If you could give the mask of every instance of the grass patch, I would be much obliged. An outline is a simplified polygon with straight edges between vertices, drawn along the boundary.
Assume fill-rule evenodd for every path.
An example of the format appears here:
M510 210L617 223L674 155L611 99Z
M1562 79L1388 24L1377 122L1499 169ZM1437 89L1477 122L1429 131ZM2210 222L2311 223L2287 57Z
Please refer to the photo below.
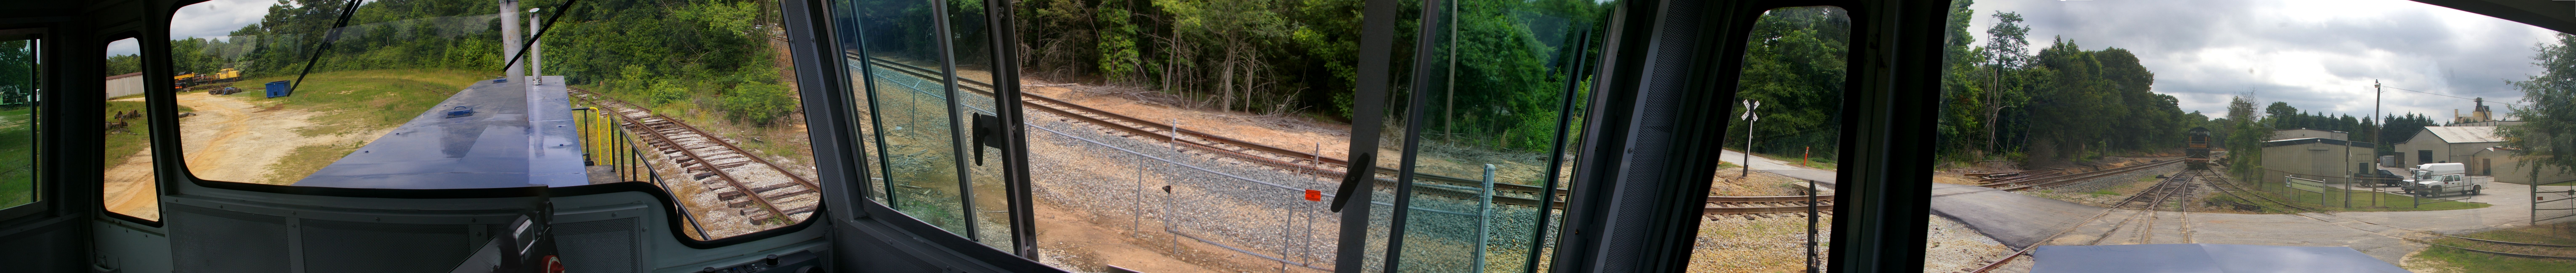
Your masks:
M123 132L112 130L104 134L104 150L105 166L116 166L121 165L128 160L128 156L133 155L149 148L150 144L147 138L150 133L145 118L132 118L121 120L128 123ZM102 118L111 122L119 121L113 117L115 112L138 111L146 109L146 103L141 101L106 101ZM193 109L182 106L178 110L184 113Z
M34 154L36 150L33 123L29 122L33 112L32 108L18 108L14 109L0 109L0 209L34 202L35 168Z
M1799 164L1804 161L1804 167L1827 170L1838 170L1838 165L1831 158L1825 157L1810 157L1802 159L1798 157L1794 156L1775 155L1771 154L1756 153L1753 155L1794 164Z
M2571 268L2576 268L2576 260L2546 259L2516 257L2477 252L2442 246L2433 246L2417 254L2416 258L2431 260L2434 267L2448 267L2446 272L2567 272ZM2465 237L2505 241L2569 245L2576 244L2576 237L2567 230L2571 224L2563 223L2551 225L2529 226L2461 235ZM2484 250L2528 254L2562 256L2571 256L2571 250L2537 247L2524 247L2500 244L2478 242L2453 238L2442 238L2433 241L2438 244L2474 248Z
M2311 188L2304 186L2295 186L2321 192L2312 192L2287 188L2280 182L2269 182L2256 185L2240 185L2265 197L2282 202L2288 202L2300 208L2332 212L2361 211L2424 211L2469 209L2489 207L2493 204L2459 201L2447 201L2435 198L2420 198L2409 195L2375 192L2365 188L2357 188L2350 191L2350 208L2345 207L2346 195L2340 187ZM2273 211L2305 212L2295 208L2272 207ZM2465 196L2454 195L2443 197L2453 199L2465 198ZM2268 204L2263 202L2251 202L2251 204ZM2261 198L2251 196L2244 198Z
M2543 184L2539 186L2576 186L2576 181L2567 181L2565 182L2559 182L2557 183Z
M299 135L307 137L368 132L396 127L416 117L477 81L491 78L483 73L464 70L396 69L324 72L311 74L291 96L263 99L265 86L246 86L243 93L232 95L265 109L286 109L321 113L307 120L310 125L295 129ZM299 180L351 153L374 139L367 137L360 141L341 143L296 143L281 149L292 149L288 154L265 166L270 172L264 181L287 183ZM247 83L262 83L281 80L293 80L292 76L243 79Z
M398 69L324 72L311 74L291 96L272 98L259 98L264 92L265 86L249 86L241 96L261 106L326 113L308 120L314 124L297 130L303 137L368 131L398 126L412 119L477 81L490 78L482 73L464 70L436 70ZM289 76L248 79L244 82L264 82L293 79Z
M268 181L290 183L297 181L337 161L335 160L282 160L265 166L271 171L262 181ZM347 143L299 146L295 148L282 158L287 159L335 159L344 157L359 148L364 146L365 141Z

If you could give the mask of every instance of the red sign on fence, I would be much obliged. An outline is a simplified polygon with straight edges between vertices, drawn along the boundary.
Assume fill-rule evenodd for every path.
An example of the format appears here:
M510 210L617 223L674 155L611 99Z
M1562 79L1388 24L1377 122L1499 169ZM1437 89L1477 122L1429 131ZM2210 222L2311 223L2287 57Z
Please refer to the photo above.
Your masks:
M1311 201L1321 201L1321 195L1319 190L1305 190L1305 199Z

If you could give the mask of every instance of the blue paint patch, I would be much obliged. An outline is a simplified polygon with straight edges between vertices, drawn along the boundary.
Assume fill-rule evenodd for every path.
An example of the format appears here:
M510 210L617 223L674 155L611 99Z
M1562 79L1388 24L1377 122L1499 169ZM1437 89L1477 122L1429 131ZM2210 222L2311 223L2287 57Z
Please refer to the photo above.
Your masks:
M588 184L586 170L582 168L577 133L570 127L569 99L560 85L538 86L533 91L520 84L486 81L478 82L367 145L293 184L299 186L354 188L427 189L499 188L539 185L557 187ZM450 117L449 112L460 107L472 111L471 115Z

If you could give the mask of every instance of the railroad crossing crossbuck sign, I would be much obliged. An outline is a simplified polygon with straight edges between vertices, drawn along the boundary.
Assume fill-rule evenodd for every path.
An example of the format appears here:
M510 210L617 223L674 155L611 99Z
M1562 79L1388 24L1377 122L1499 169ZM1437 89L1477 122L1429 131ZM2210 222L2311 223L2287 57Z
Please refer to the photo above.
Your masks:
M1744 104L1747 108L1741 118L1750 121L1758 121L1758 115L1756 115L1754 111L1760 105L1759 101L1745 100Z
M1754 113L1760 104L1758 101L1746 100L1742 102L1747 107L1741 118L1748 121L1746 133L1747 133L1747 147L1744 151L1745 157L1739 177L1748 176L1751 167L1750 162L1750 154L1752 150L1753 137L1752 122L1758 121L1758 115Z

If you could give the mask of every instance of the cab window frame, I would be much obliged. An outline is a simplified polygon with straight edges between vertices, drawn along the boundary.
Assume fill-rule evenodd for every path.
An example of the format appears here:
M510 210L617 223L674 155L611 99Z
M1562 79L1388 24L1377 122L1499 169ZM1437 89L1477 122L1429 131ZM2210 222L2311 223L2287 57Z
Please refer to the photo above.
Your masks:
M794 223L736 235L703 239L681 230L688 227L682 218L680 210L670 208L685 206L667 190L652 185L622 182L556 187L534 190L525 187L437 189L352 188L282 185L204 179L197 177L186 161L184 152L179 151L180 130L174 117L166 123L167 128L154 128L156 142L154 147L168 146L168 155L155 151L157 189L162 197L190 194L190 190L207 189L305 196L410 199L468 199L543 196L577 196L634 191L653 195L661 204L671 237L690 249L713 249L755 242L804 232L819 225L834 209L819 204L810 216ZM175 64L167 61L171 49L169 24L175 21L181 9L206 2L175 4L158 17L164 19L144 27L158 35L158 40L149 39L140 32L104 36L114 38L101 41L137 38L141 56L162 58L146 58L140 67L147 77L159 76L145 79L147 86L169 86L175 83L168 79ZM169 109L154 113L176 113L175 92L146 92L149 105L155 109ZM797 0L775 1L781 20L801 20L806 11L804 5L793 5ZM115 213L101 213L110 217L158 228L165 224L160 221L148 221ZM821 182L834 178L830 169L817 170ZM535 35L541 26L526 26L521 29L523 35ZM829 110L808 108L797 113L808 115L819 115ZM809 94L826 88L799 85L797 89ZM563 10L562 6L522 6L522 8L546 8L550 10ZM8 210L0 210L0 220L9 219ZM795 60L808 59L802 53L788 56ZM217 190L197 194L227 195ZM819 151L828 147L818 142L814 148ZM818 98L799 101L800 104L823 99ZM796 72L806 72L806 68L797 67ZM798 33L797 29L787 29L788 33ZM95 209L104 212L103 204Z
M144 89L140 94L144 100L145 108L139 124L128 125L148 127L144 136L145 149L153 160L149 184L155 198L159 198L169 193L164 184L167 180L160 172L164 169L161 165L162 151L155 149L166 145L158 142L175 140L175 132L165 132L155 125L160 113L171 112L163 109L163 104L176 105L161 98L170 96L168 89L150 88L154 86L169 86L175 82L168 79L172 74L167 63L167 45L166 40L157 47L140 31L130 31L105 36L101 39L110 43L127 39L135 39L137 50L138 77L142 77ZM97 187L95 193L100 198L91 204L100 214L116 220L157 228L165 226L163 222L156 219L146 219L114 211L107 208L109 199L104 196L106 189L105 172L116 166L100 165L97 171L102 179L88 186ZM111 156L104 153L105 146L103 141L98 154L103 159ZM105 98L101 98L100 110L105 109Z
M29 169L37 173L30 187L32 202L0 208L0 222L43 215L57 207L54 203L62 202L60 197L65 195L62 187L47 187L55 184L48 181L58 178L51 175L50 168L61 168L62 164L44 164L40 159ZM0 40L33 40L34 55L39 64L50 63L62 54L56 52L65 45L50 35L52 28L41 26L29 26L21 27L0 25ZM41 130L48 125L67 124L50 117L49 113L58 112L63 107L38 103L35 107L38 121L30 124L38 128L34 135L36 141L32 156L40 158L52 158L63 149L45 149L49 143L56 143L54 135L61 134L63 130ZM64 88L59 80L65 76L61 65L49 65L29 72L40 75L35 86L40 90L59 90ZM45 93L37 93L41 98Z

